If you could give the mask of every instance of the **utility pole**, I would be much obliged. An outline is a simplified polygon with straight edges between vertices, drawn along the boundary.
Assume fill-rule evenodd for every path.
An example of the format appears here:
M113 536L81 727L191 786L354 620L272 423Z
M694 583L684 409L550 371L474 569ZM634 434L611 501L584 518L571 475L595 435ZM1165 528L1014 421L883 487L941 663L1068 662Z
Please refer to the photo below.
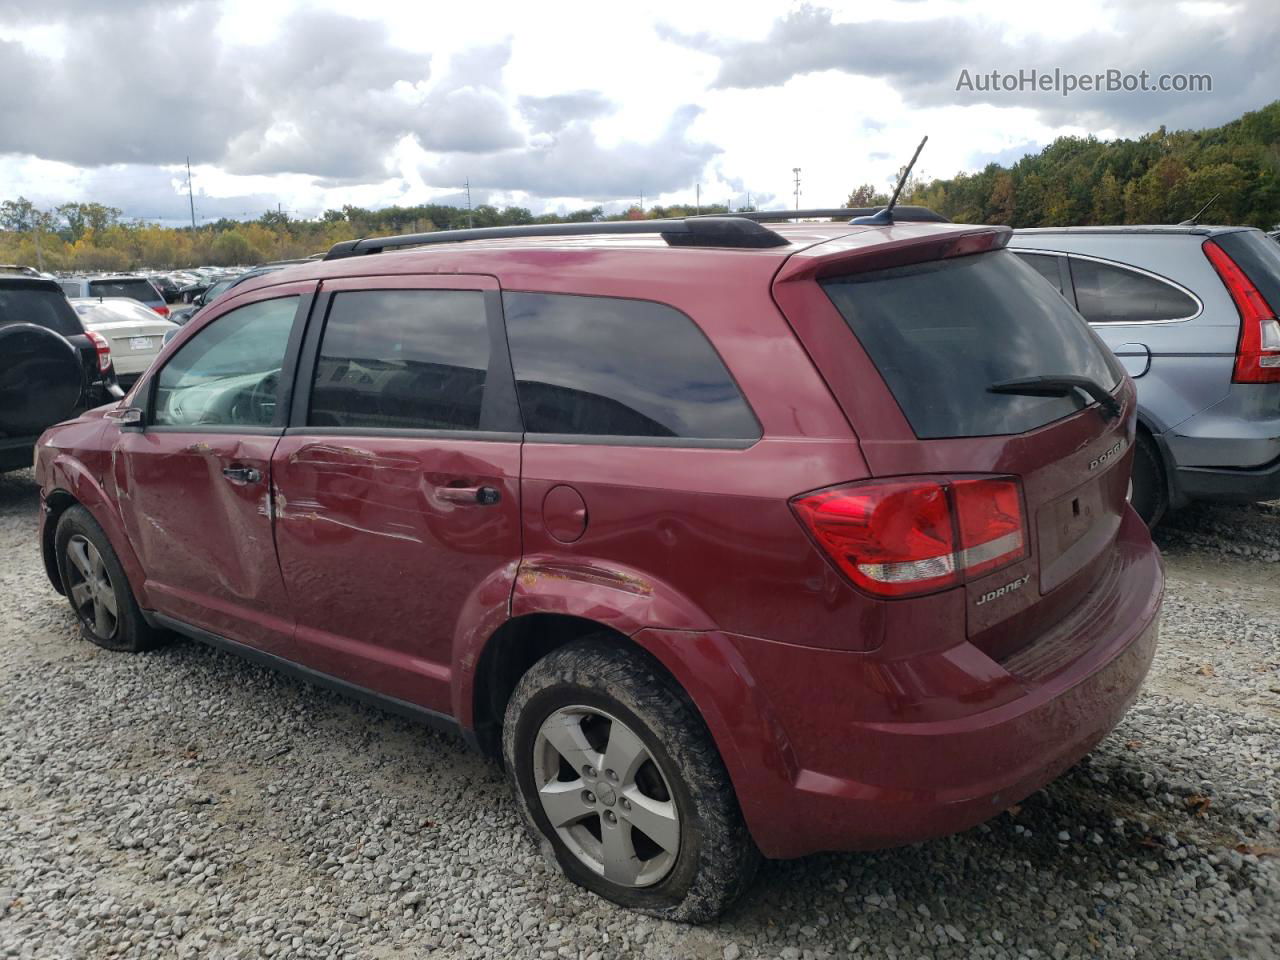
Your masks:
M469 176L465 182L466 197L468 216L468 227L473 228L472 204L469 180Z
M44 268L40 236L43 224L43 214L37 209L34 216L33 232L37 265L37 269L43 273Z
M700 215L700 183L695 185L695 215Z
M801 191L801 177L800 179L801 168L795 166L793 173L795 178L794 183L795 208L798 213L799 208Z
M194 211L194 206L191 171L189 157L188 155L186 162L188 177L188 187L191 223L193 236L196 230L196 223Z

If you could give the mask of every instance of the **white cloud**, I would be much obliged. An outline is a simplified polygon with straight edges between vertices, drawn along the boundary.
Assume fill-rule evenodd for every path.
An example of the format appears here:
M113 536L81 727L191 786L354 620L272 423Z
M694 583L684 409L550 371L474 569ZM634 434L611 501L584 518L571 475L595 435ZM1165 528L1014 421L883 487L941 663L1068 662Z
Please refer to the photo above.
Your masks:
M1140 0L1123 6L1078 0L1071 13L1022 0L889 2L873 5L844 0L795 6L662 0L629 9L577 0L554 7L500 0L479 7L392 0L359 10L336 0L125 0L128 15L90 0L0 1L0 87L25 93L0 99L0 174L10 191L45 200L100 199L139 216L165 216L185 205L183 158L192 156L201 216L255 214L277 202L303 216L346 203L377 205L454 197L469 178L476 199L562 209L599 201L616 210L644 193L646 202L692 201L697 183L708 202L766 196L791 203L791 167L802 167L804 204L834 205L862 181L883 186L926 131L931 137L919 167L945 177L1068 134L1129 135L1155 128L1216 124L1269 101L1280 86L1276 57L1280 25L1267 0ZM1082 72L1106 68L1212 72L1215 92L1205 95L967 95L954 90L958 71L1055 67Z

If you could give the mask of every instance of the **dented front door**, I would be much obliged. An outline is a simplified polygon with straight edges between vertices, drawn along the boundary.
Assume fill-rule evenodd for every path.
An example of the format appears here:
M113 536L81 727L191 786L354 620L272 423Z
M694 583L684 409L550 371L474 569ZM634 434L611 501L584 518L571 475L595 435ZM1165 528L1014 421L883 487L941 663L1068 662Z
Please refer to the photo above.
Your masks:
M115 451L115 472L125 523L146 574L146 593L157 612L280 656L289 656L292 649L293 622L273 543L269 497L271 457L280 436L227 433L142 432L122 434Z
M287 419L297 353L316 286L314 282L273 284L219 301L168 347L131 396L144 413L141 426L122 428L112 450L111 478L124 523L144 571L146 603L158 613L267 652L292 659L294 619L279 567L273 535L272 458Z

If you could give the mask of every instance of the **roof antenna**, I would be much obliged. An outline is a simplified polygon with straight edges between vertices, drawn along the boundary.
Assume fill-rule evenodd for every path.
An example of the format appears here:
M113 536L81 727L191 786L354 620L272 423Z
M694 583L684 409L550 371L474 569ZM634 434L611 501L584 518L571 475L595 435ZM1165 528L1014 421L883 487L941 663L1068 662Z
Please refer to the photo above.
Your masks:
M1217 192L1207 203L1190 218L1177 224L1179 226L1194 226L1198 225L1199 219L1206 211L1222 194Z
M901 176L887 206L871 215L855 217L850 220L850 224L877 226L885 226L894 224L892 211L921 151L928 140L927 134L921 141Z

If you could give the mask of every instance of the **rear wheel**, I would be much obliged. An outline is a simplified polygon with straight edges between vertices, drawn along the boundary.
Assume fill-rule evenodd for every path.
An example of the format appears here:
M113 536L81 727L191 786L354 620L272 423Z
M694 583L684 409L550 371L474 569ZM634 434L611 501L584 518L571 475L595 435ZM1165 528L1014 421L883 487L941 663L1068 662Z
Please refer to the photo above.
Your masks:
M1130 500L1133 507L1149 528L1154 528L1160 521L1168 507L1167 483L1160 454L1153 440L1140 430L1136 436L1131 482Z
M165 635L146 623L135 600L122 567L104 532L85 508L77 505L67 509L59 520L55 535L55 549L64 591L80 623L82 637L112 651L136 652L154 647L163 641Z
M521 810L571 880L616 903L670 920L701 922L715 917L750 884L760 857L744 823L726 771L709 734L686 694L640 653L586 639L558 649L533 666L519 682L507 708L503 732L504 756Z

